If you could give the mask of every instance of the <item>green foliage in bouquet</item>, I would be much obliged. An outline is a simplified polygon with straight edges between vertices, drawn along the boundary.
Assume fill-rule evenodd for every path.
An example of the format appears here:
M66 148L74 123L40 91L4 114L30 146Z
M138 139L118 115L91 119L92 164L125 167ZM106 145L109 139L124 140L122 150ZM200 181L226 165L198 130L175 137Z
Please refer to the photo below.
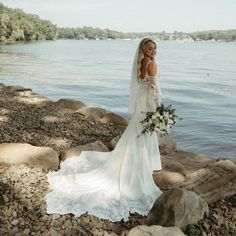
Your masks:
M144 134L148 133L152 134L154 131L158 133L161 137L166 135L170 132L170 128L173 127L177 120L178 119L182 120L175 112L176 109L172 107L172 105L165 106L164 104L161 104L158 111L154 112L147 112L146 115L145 119L140 122L142 124L143 128L142 132L137 136L139 137Z

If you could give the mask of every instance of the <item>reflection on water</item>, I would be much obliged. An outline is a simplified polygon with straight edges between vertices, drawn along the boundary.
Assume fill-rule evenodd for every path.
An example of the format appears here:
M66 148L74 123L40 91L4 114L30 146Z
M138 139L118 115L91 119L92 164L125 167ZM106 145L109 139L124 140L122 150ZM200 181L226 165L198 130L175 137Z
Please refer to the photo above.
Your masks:
M177 124L170 135L177 139L177 147L220 157L231 157L236 156L236 69L236 43L194 43L158 42L158 51L157 58L160 75L160 82L162 90L162 102L166 104L173 104L179 115L185 119ZM88 41L63 40L59 41L50 41L21 44L0 45L0 82L30 87L36 92L49 97L55 100L61 98L70 98L82 100L90 106L99 106L117 112L130 118L131 114L127 113L130 71L134 53L138 43L137 41L124 41L120 40L110 41Z

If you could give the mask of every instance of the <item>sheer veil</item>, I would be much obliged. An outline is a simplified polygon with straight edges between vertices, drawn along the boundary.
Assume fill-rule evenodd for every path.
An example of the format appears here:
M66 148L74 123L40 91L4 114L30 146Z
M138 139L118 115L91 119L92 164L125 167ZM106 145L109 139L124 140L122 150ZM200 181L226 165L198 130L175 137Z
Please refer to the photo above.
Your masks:
M133 64L131 72L130 92L129 99L129 112L133 113L135 108L135 103L138 91L139 86L138 79L138 66L139 52L140 44L139 44L136 50L135 56L134 57Z

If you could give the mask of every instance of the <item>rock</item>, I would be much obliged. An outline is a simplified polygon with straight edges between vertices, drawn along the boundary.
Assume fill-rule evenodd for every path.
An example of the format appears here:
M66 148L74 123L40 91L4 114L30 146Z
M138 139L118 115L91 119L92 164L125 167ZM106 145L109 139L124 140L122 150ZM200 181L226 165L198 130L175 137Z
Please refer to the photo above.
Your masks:
M164 227L155 225L151 226L141 225L135 227L130 230L127 236L183 236L185 235L179 228L175 227Z
M20 92L31 91L32 93L32 89L28 88L25 88L21 86L9 86L10 90L16 92Z
M105 143L105 144L110 151L112 151L116 146L116 145L120 138L119 134L118 136L115 137L110 140L109 142Z
M95 118L100 120L107 112L106 110L102 108L92 107L84 107L80 109L79 108L79 112L86 116L91 116Z
M26 164L32 167L36 167L49 170L50 169L54 170L58 169L59 163L59 159L57 154L52 148L46 147L39 147L33 146L29 144L19 143L3 143L5 144L0 144L0 161L1 161L12 164L17 164L21 163Z
M8 199L7 195L2 195L3 201L4 203L8 203L9 201L9 197Z
M107 147L101 142L100 141L96 141L85 145L82 145L75 147L70 148L65 150L61 152L60 159L60 161L63 161L73 156L79 156L81 153L81 151L96 151L105 152L109 151Z
M185 172L186 175L190 174L197 170L202 168L206 168L211 164L215 163L218 160L215 158L209 157L209 156L181 150L177 150L176 152L170 153L164 156L161 156L163 164L172 162L170 165L174 162L176 163L177 161L180 165L184 166ZM176 168L175 172L177 170Z
M15 219L11 221L11 224L15 226L20 222L16 219Z
M54 104L60 108L64 108L68 109L75 110L75 111L80 109L86 106L83 102L77 100L69 99L61 99L59 100Z
M236 194L236 165L232 161L228 160L223 160L209 165L207 168L200 169L190 174L187 178L185 182L178 184L178 188L179 187L196 192L196 193L209 203L215 202L226 197L233 196L231 195Z
M154 171L153 174L153 178L156 185L160 188L168 188L174 186L178 183L181 183L185 181L186 177L183 175L177 172L173 172L162 170L158 171Z
M229 202L230 202L232 206L236 208L236 195L234 195L229 198ZM236 225L235 224L235 226L236 226Z
M175 152L177 150L176 143L173 139L167 136L161 137L158 136L158 140L160 151L161 154L164 155Z
M220 160L218 161L213 165L217 167L218 166L227 171L236 171L236 164L231 160L228 159L224 160Z
M179 162L179 161L168 158L168 155L163 156L162 154L161 158L162 166L163 170L164 170L172 172L177 172L185 176L187 175L186 169L185 169L184 165Z
M191 225L188 225L185 231L186 234L187 232L187 235L194 236L198 236L199 235L204 236L203 232L201 235L201 230L195 225L189 224Z
M26 229L22 232L26 235L29 235L30 233L30 229Z
M61 218L61 215L57 214L53 214L52 216L52 220L56 220Z
M190 191L185 190L178 188L174 188L167 191L160 196L155 202L147 217L147 224L150 225L155 225L153 224L160 225L166 227L175 226L181 229L185 229L188 224L192 224L196 223L200 220L203 219L204 215L209 213L208 205L204 200L195 193Z
M6 115L10 113L10 111L11 110L0 107L0 114L1 116Z
M128 120L125 118L117 114L113 113L109 113L105 114L101 120L102 123L110 123L114 124L117 128L123 131L124 131L128 124Z

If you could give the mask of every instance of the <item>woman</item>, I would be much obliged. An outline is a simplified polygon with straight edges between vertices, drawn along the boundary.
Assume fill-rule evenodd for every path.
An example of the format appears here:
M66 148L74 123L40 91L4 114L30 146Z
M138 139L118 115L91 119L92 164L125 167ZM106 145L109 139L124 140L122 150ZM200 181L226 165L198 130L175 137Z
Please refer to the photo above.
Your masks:
M109 219L112 221L117 221L123 219L127 220L130 212L137 212L141 214L147 214L154 202L161 192L155 184L152 177L152 171L161 169L161 163L157 136L156 133L151 135L147 134L136 137L141 133L142 127L140 122L145 116L145 112L149 111L153 111L160 106L160 90L158 84L155 80L157 69L154 57L156 52L156 44L152 39L145 38L140 43L136 52L133 65L132 76L130 90L130 99L129 110L133 114L128 126L121 137L114 150L109 152L83 151L79 157L72 157L61 164L61 169L57 172L52 172L48 174L48 180L53 191L47 194L46 198L47 206L47 212L60 214L73 213L76 217L86 212L100 218Z

